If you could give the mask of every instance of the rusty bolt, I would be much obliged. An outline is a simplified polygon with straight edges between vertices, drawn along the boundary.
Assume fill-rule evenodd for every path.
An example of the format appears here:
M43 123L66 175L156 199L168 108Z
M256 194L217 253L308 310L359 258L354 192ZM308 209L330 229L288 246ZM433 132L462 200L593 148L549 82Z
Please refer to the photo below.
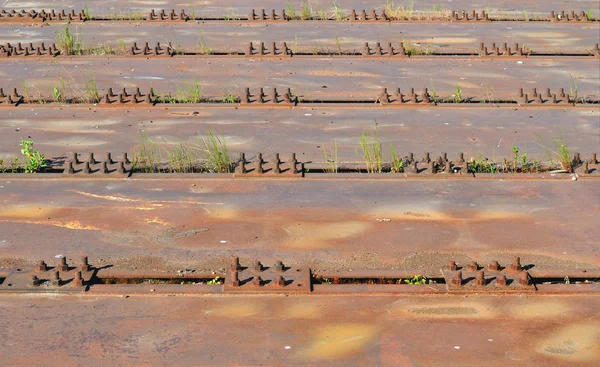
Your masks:
M231 267L230 265L231 270L236 271L241 270L242 268L239 261L239 257L234 257L232 260Z
M240 285L240 283L238 275L238 271L236 270L232 272L232 277L230 281L231 286L235 287L239 287Z
M39 286L40 282L38 277L35 275L31 275L30 280L30 285L33 286Z
M597 155L596 153L592 153L590 158L589 163L594 164L594 165L598 163L597 159Z
M281 272L285 271L284 270L284 263L283 265L282 261L276 261L275 265L274 266L275 270Z
M261 271L263 270L263 266L261 262L257 260L256 262L255 260L254 266L255 267L253 267L255 271Z
M61 279L59 275L59 272L60 271L56 270L52 273L52 277L50 281L52 286L60 286L61 284Z
M520 261L520 257L514 257L513 262L510 267L511 270L516 271L521 271L522 269L522 267Z
M71 284L75 287L82 287L83 285L83 280L82 275L80 271L76 271L75 274L74 278Z
M451 285L456 286L461 286L462 284L463 279L462 276L462 271L457 271L455 274L454 278L451 281Z
M479 268L479 266L477 262L475 261L471 261L466 267L469 271L474 272L478 270Z
M519 285L523 286L527 286L531 285L530 280L531 280L530 277L529 273L526 271L522 271L519 277Z
M48 271L47 270L47 264L42 260L41 259L38 263L37 268L36 270L42 272Z
M483 270L481 270L477 272L476 278L476 282L477 286L484 286L486 285L486 281Z
M57 268L58 271L68 271L68 266L66 262L66 257L62 256L59 258L59 262L56 268Z
M258 286L259 287L263 285L262 278L259 276L255 276L253 280L253 284L254 286Z
M89 162L85 162L85 164L83 172L86 174L91 174L90 164Z
M90 266L88 262L88 257L86 256L82 256L81 258L81 262L78 268L81 272L87 272L90 270Z
M455 261L449 261L448 265L449 269L449 270L454 271L458 270L458 269L457 265Z
M506 276L502 275L500 275L496 278L496 282L498 286L505 286L507 285L507 281Z
M492 261L487 267L488 270L493 271L500 271L500 266L498 261Z
M274 286L280 287L284 287L285 285L285 278L284 280L283 276L277 276L274 281Z

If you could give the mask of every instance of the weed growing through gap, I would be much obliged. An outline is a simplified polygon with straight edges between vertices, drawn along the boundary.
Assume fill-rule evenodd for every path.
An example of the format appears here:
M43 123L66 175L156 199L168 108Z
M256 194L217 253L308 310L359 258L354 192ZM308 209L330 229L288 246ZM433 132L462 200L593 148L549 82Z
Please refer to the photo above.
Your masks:
M229 173L233 171L233 166L231 158L229 154L226 142L224 136L220 135L216 135L210 130L208 130L207 135L200 135L200 140L201 146L204 151L207 164L207 168L209 172L218 173Z
M34 173L38 172L42 168L47 166L45 156L38 151L33 149L34 142L31 140L21 140L20 145L21 149L21 153L24 158L24 166L23 168L26 173Z
M231 92L227 92L221 99L222 103L228 103L232 104L236 103L236 97Z
M571 101L576 102L577 102L578 96L578 86L576 81L572 75L572 74L569 73L570 81L570 86L569 97Z
M89 5L86 1L84 9L84 14L85 20L92 20L92 15L89 6Z
M207 41L204 33L202 33L200 43L199 41L199 46L202 54L206 55L210 55L213 54L214 50L209 45Z
M325 161L325 171L328 173L338 173L338 168L339 163L338 154L338 148L337 143L335 140L333 143L333 150L328 150L324 144L323 149Z
M306 20L307 20L311 19L312 7L310 1L311 0L303 0L301 6L301 19Z
M85 93L84 102L87 103L99 103L100 101L100 97L97 86L95 78L93 75L90 75L85 84Z
M424 46L420 44L414 42L408 41L403 41L403 43L405 50L406 54L410 56L421 55L430 55L434 52L433 51L430 44Z
M340 5L338 1L339 0L333 0L333 4L334 16L336 20L340 21L344 20L344 17L343 10Z
M295 20L297 16L296 14L296 10L293 4L289 1L288 0L285 10L285 12L289 20Z
M367 132L363 132L359 139L361 149L366 166L369 173L382 173L383 163L382 149L380 139L378 133L377 121L374 118L375 126L375 132L372 134L368 134Z
M67 94L65 86L65 81L62 77L58 79L59 85L60 86L52 88L52 94L54 97L54 101L60 103L66 102L66 94Z
M214 279L210 280L205 284L209 285L213 285L222 284L222 278L218 276L217 275Z
M169 148L163 148L167 156L169 164L169 171L176 173L190 173L194 172L194 168L198 163L196 159L194 159L195 155L193 150L182 142Z
M62 30L55 32L55 39L57 47L63 55L70 55L81 54L82 50L81 43L79 43L71 33L69 26L67 23Z
M155 173L159 172L160 154L160 149L158 145L151 141L147 133L141 131L138 141L138 145L134 148L132 160L134 170L146 173Z
M341 55L342 55L342 52L341 41L338 35L335 35L335 42L338 50L338 54Z
M561 169L571 172L573 171L573 163L571 159L569 150L568 146L564 137L564 132L561 132L561 137L552 137L552 141L554 146L554 150L550 149L541 136L537 134L541 144L540 144L544 149L550 161L552 166L554 166L554 158L558 158L557 159L560 165Z
M461 103L463 100L462 92L461 88L457 85L455 89L454 98L454 103Z
M390 142L389 144L392 157L392 160L390 166L390 171L393 173L399 173L403 172L403 159L397 155L396 151L392 143Z
M426 277L420 275L416 275L413 277L408 279L404 279L403 282L406 284L415 285L426 284L427 282L427 281Z

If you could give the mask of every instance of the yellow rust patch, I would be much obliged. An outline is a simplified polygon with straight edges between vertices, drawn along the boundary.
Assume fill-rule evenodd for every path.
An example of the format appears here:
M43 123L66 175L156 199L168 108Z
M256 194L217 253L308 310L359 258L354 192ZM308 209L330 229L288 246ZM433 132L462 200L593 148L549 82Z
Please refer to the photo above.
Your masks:
M164 206L161 204L182 204L205 205L221 205L224 203L216 202L203 202L190 200L172 201L167 201L163 200L161 201L147 200L127 198L126 197L110 195L100 195L81 191L73 190L67 190L84 196L100 199L112 201L125 202L143 202L159 206Z
M283 312L283 317L287 318L298 319L316 319L320 318L320 313L319 306L314 303L309 303L309 301L304 301L301 303L296 303L285 307L285 309Z
M549 334L551 336L541 342L538 351L543 354L553 356L571 362L591 362L600 360L600 322L584 322L560 328Z
M288 246L299 248L320 248L329 246L326 241L331 240L344 239L358 235L368 230L373 225L368 223L357 221L346 221L342 222L323 223L305 222L296 222L292 224L285 224L282 228L288 233L289 237L287 242Z
M572 309L567 305L559 301L556 302L535 300L535 302L524 302L526 303L511 306L510 310L510 314L515 317L522 318L531 318L558 317L570 313Z
M300 354L303 358L310 359L328 360L340 358L363 351L378 335L379 331L378 327L369 324L349 323L344 324L333 324L320 327L311 337L312 341Z
M0 217L11 218L35 219L40 218L46 218L51 215L56 211L56 208L50 207L43 207L32 205L18 205L13 206L5 206L0 209Z
M208 315L220 317L247 317L259 314L263 311L263 307L257 303L249 302L245 302L240 300L239 302L230 302L224 303L217 308L204 311Z
M78 221L71 221L65 222L55 221L47 220L49 221L29 220L0 220L0 222L24 223L29 224L48 225L52 226L65 228L79 230L101 230L101 228L95 226L83 224Z
M403 221L428 221L445 222L450 221L479 222L497 220L521 220L530 216L528 214L509 211L498 210L494 211L482 211L476 210L452 211L444 212L435 210L417 209L412 210L407 208L403 210L390 208L386 208L373 212L372 215L377 218L388 218Z

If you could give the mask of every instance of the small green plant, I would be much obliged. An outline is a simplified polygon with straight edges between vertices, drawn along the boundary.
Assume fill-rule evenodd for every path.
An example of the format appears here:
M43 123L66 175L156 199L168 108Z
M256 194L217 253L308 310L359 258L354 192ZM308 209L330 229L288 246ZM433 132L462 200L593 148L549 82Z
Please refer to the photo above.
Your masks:
M572 74L569 73L570 81L570 88L569 95L570 101L577 102L578 96L578 86L576 81L572 75Z
M169 170L174 173L193 173L196 165L196 162L194 158L194 153L191 148L187 146L182 142L170 148L163 148L167 156L169 164Z
M160 154L160 149L157 144L151 141L147 133L141 132L139 136L137 146L134 148L132 160L134 170L147 173L154 173L159 172Z
M1 173L5 173L6 172L6 168L4 164L4 159L0 158L0 171Z
M76 40L71 33L69 26L67 23L62 30L55 32L55 39L57 48L59 49L61 54L66 55L73 55L82 52L80 43L76 41Z
M378 133L377 121L374 118L375 126L375 132L371 134L366 133L368 132L363 132L359 139L360 145L368 173L382 173L383 163L382 149L380 139Z
M410 56L421 55L431 55L433 52L431 45L428 44L424 45L419 44L411 41L403 41L403 44L406 54Z
M471 158L469 166L470 173L493 173L496 171L496 167L494 163L489 161L488 158L485 158L480 154L478 159Z
M60 103L63 102L63 96L59 88L58 87L54 87L53 89L53 93L55 101Z
M24 158L24 171L27 173L34 173L38 172L42 168L47 166L45 156L38 151L33 149L34 142L31 140L21 140L20 145L21 149L21 153Z
M19 158L14 156L10 162L10 169L11 173L15 173L18 172L19 168Z
M519 159L519 147L514 145L512 147L513 159L513 163L512 161L513 167L513 172L516 172L517 170L517 163Z
M296 10L293 4L289 1L288 0L285 10L285 12L288 18L288 19L292 20L296 19Z
M213 285L222 284L222 278L220 276L216 276L214 279L210 280L205 284L209 285Z
M207 41L204 32L201 36L201 39L199 43L199 46L202 54L206 55L210 55L213 54L214 50L210 46Z
M86 1L84 9L84 14L85 20L92 20L92 15L89 6Z
M342 50L341 43L342 43L338 35L335 35L335 42L338 50L338 54L341 55L342 55Z
M433 82L432 78L430 76L430 90L433 103L437 103L438 101L438 97L436 89Z
M567 276L565 276L564 279L564 284L570 284L570 278Z
M205 158L207 162L207 169L209 172L220 173L230 173L233 169L233 165L230 157L225 139L225 137L221 135L216 135L209 129L206 135L201 135L200 138L201 147L205 153Z
M403 172L403 159L397 155L396 151L392 143L390 142L389 144L392 157L392 160L390 166L390 171L393 173L399 173Z
M190 104L200 103L202 99L203 90L202 86L197 79L191 83L187 83L182 87L178 87L177 92L177 96L174 102L168 101L171 103L192 103Z
M90 75L88 79L85 84L85 93L84 102L89 103L99 103L100 99L100 97L97 86L95 78L93 75Z
M344 20L344 17L343 10L340 5L338 1L339 0L333 0L333 4L334 16L336 20L340 21Z
M523 16L525 21L528 22L530 19L528 11L523 11Z
M307 20L311 19L312 7L310 3L310 0L303 0L301 6L301 16L300 16L302 20Z
M224 103L229 103L231 104L236 103L236 99L234 95L230 92L227 92L223 97L222 95L221 101Z
M541 143L540 145L544 148L552 166L554 166L554 162L553 158L556 157L562 169L568 172L573 172L573 163L571 159L568 146L564 137L564 133L563 131L561 137L552 137L552 141L554 145L554 150L550 149L538 133L538 137Z
M420 275L416 275L411 278L407 279L405 279L402 281L406 284L415 285L425 284L428 282L427 281L426 277Z
M455 89L455 92L453 97L454 99L454 103L461 103L463 100L462 92L461 88L457 85Z
M329 173L338 173L338 167L339 163L338 154L338 150L337 141L333 141L333 150L328 150L324 144L323 149L325 161L325 171Z

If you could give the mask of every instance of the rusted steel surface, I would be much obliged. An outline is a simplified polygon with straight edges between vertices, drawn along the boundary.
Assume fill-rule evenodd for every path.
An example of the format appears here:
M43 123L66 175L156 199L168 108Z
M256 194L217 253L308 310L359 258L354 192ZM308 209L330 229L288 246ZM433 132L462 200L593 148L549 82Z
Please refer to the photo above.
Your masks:
M412 152L421 158L425 152L431 152L435 157L445 151L453 160L462 151L465 159L484 157L500 159L512 157L511 146L517 145L530 156L542 160L548 158L539 137L548 144L552 138L563 134L571 152L580 152L585 157L600 150L598 136L600 112L597 105L589 109L551 109L539 107L517 107L513 109L473 107L458 109L446 109L439 107L397 110L379 106L372 108L353 108L344 113L342 109L315 106L287 109L194 108L181 105L150 109L138 108L124 110L69 106L49 108L39 104L2 111L0 115L0 154L8 167L9 157L19 154L19 140L29 135L35 141L36 147L49 158L67 157L71 152L95 152L100 158L109 151L118 159L124 151L132 153L142 130L154 141L160 143L194 142L209 130L222 133L231 152L237 154L241 152L271 154L279 151L284 159L290 152L296 152L298 161L320 163L325 161L323 148L333 149L333 141L337 143L340 164L359 163L363 160L356 150L359 146L359 136L364 132L375 132L375 119L385 155L389 156L389 141L402 155Z
M193 0L186 3L184 7L177 1L169 0L144 4L137 1L128 0L119 2L111 1L91 4L87 6L92 16L117 16L124 14L137 14L145 16L152 10L159 14L163 8L169 20L171 9L176 10L174 18L178 19L182 9L191 16L192 12L197 17L220 17L227 16L231 18L238 16L247 17L252 9L260 10L265 8L268 16L271 9L276 9L277 15L286 8L286 4L274 0L264 1L259 4L255 2L246 0L236 0L228 2L225 7L223 3L214 0L206 1ZM521 2L516 0L503 1L492 4L477 3L465 0L456 0L451 3L441 5L434 0L426 0L411 4L400 2L395 2L395 6L403 6L405 10L429 13L438 13L443 9L461 11L466 10L470 18L472 9L476 10L480 16L482 11L489 12L491 17L501 15L521 18L534 15L542 15L547 17L551 11L564 11L568 14L572 11L579 13L584 10L600 10L597 2L588 0L580 1L571 0L567 1L552 0L548 1L538 1L534 4L526 6ZM39 0L31 2L21 3L11 1L3 6L7 9L30 11L32 9L66 9L68 13L75 8L77 13L84 7L81 3L73 0L63 1L59 4L49 0ZM380 14L385 8L386 2L374 2L366 0L348 0L340 4L344 13L349 16L353 8L360 15L365 8L368 16L373 10ZM332 4L312 4L314 16L318 12L325 12L335 20ZM299 14L301 8L299 1L297 4L292 3Z
M487 44L519 43L534 51L548 53L587 53L598 41L599 23L591 23L576 27L565 27L559 24L535 24L523 22L511 24L483 23L476 26L458 23L418 24L409 23L400 25L353 23L323 23L316 25L297 22L267 24L238 24L234 25L205 23L200 25L195 23L155 24L133 22L71 24L71 31L85 47L112 46L115 51L120 50L119 39L128 47L135 42L142 46L145 42L166 44L170 41L174 45L187 51L203 52L198 43L202 42L214 52L228 53L242 51L248 42L286 42L294 52L314 53L327 50L336 53L360 52L365 42L391 42L395 44L404 42L423 52L442 52L477 53L481 42ZM56 41L55 33L61 31L63 26L58 24L37 28L0 23L0 44L32 43L49 45Z
M112 265L116 269L194 269L199 272L221 268L231 255L239 256L243 264L251 264L257 258L267 265L283 258L288 266L309 266L317 271L404 268L422 273L435 271L450 258L462 265L472 260L487 264L495 260L502 264L510 264L515 256L520 256L523 264L535 264L535 271L575 269L594 270L600 265L600 255L597 249L598 228L596 219L600 205L597 181L413 181L374 181L367 183L363 180L285 180L177 179L173 180L131 179L122 182L14 179L2 180L3 205L0 211L0 253L3 263L30 263L67 253L76 258L83 251L94 256L94 266Z
M464 98L483 95L486 85L496 98L514 98L517 88L529 85L555 89L563 88L571 82L570 75L576 80L579 96L598 96L600 92L600 72L595 59L589 60L550 61L532 60L521 62L499 59L492 60L478 59L466 61L397 59L356 61L325 58L318 59L283 58L260 62L250 59L205 61L200 68L195 58L180 60L176 58L131 60L119 58L93 59L66 59L59 62L27 59L9 61L2 66L3 85L12 86L21 85L22 81L40 91L51 90L65 73L64 65L78 72L70 72L68 78L72 78L69 91L82 90L89 77L85 73L94 72L98 89L104 92L109 88L135 86L145 90L151 86L163 92L177 93L177 89L195 82L203 86L203 97L221 97L246 86L286 88L292 88L294 93L307 97L348 97L348 91L355 91L350 97L375 99L381 92L381 87L418 86L428 79L440 96L450 94L459 86Z
M4 341L0 346L0 354L5 363L18 365L77 364L83 359L94 360L96 364L207 365L249 364L338 365L433 365L443 359L446 365L480 365L494 362L509 366L518 366L524 363L548 366L563 366L567 364L591 365L600 355L597 344L599 298L583 295L552 297L535 295L501 296L476 295L449 299L442 296L382 296L378 297L332 296L289 297L241 296L233 298L211 297L153 297L132 295L128 297L104 297L74 298L0 296ZM254 330L260 335L247 342L248 330ZM64 329L69 324L69 332L56 332Z

